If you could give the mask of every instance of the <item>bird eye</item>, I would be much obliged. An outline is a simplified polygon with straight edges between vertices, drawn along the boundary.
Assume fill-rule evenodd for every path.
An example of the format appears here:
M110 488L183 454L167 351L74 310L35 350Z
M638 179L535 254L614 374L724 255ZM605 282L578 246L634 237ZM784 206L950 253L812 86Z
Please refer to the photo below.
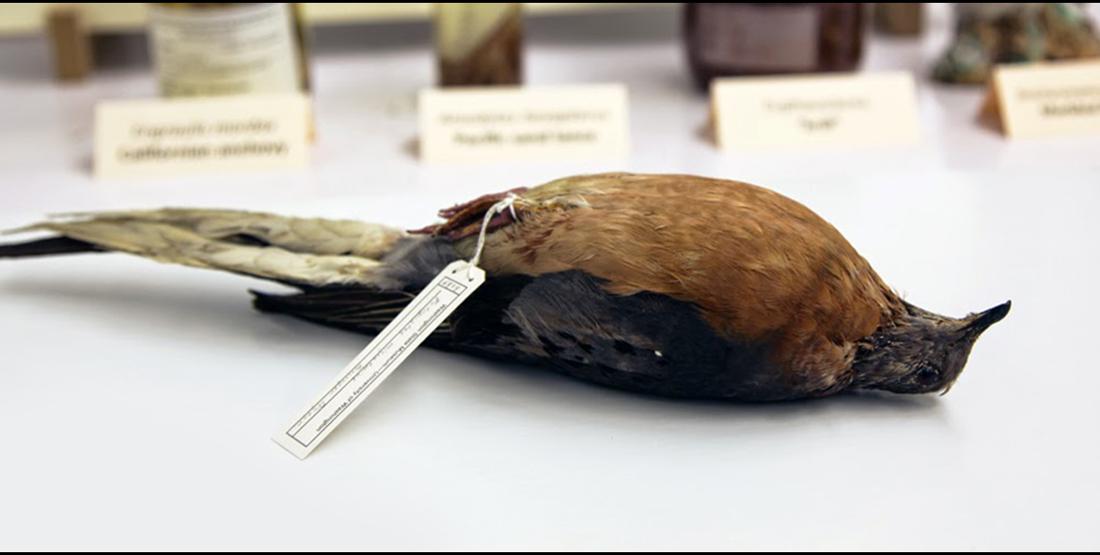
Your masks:
M923 385L933 385L939 381L939 372L934 368L925 364L917 370L916 377L917 382Z

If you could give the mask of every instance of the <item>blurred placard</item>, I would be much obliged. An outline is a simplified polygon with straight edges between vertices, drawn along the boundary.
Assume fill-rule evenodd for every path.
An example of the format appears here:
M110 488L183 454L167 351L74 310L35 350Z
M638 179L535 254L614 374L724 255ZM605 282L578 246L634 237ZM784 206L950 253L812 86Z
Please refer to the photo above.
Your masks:
M836 145L859 146L913 144L920 139L913 78L908 72L885 72L868 74L726 78L714 80L710 88L717 143L724 149Z
M990 93L984 110L1008 137L1025 138L1100 133L1100 62L1054 62L1050 63L998 66L995 70Z
M419 98L420 152L422 160L433 163L452 163L622 157L628 153L628 101L625 87L617 84L549 87L514 87L427 89L422 91Z
M151 177L234 170L268 170L305 167L308 160L308 139L309 101L303 94L283 95L249 95L208 98L114 101L100 103L96 110L95 149L95 174L101 178Z

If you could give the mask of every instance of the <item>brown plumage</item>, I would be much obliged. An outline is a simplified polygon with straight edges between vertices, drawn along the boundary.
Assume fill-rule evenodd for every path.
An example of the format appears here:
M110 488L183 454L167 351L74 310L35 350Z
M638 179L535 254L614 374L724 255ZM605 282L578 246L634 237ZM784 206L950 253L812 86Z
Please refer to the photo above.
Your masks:
M907 392L943 391L955 381L978 334L1007 313L1008 304L961 319L943 318L903 302L836 229L801 204L767 189L743 183L685 175L602 174L567 178L530 189L516 189L515 209L492 219L481 263L490 280L432 339L438 347L549 364L571 375L612 386L665 395L765 400L823 396L854 387ZM232 249L231 270L299 285L302 294L286 297L258 294L256 306L335 326L371 332L382 326L407 297L455 257L471 257L484 214L503 194L489 195L440 212L445 221L404 237L372 226L369 234L385 239L379 261L347 260L325 251L324 263L346 273L334 280L330 271L315 275L306 269L247 271L249 249L307 251L310 241L224 225L199 239L217 243L203 250ZM41 226L100 250L120 249L165 259L142 248L126 248L100 238L106 215L81 222ZM173 222L181 218L145 214L140 221ZM192 255L179 261L196 265L218 265ZM81 224L99 224L96 237L81 231ZM186 228L202 235L201 225L188 219ZM276 216L250 214L265 223ZM56 242L42 252L57 253Z
M490 273L535 275L577 269L606 281L605 289L617 295L629 295L646 290L697 305L707 322L724 337L744 342L771 341L773 361L796 380L813 380L823 391L840 382L853 357L856 342L905 312L902 303L865 261L833 227L804 206L770 190L743 183L683 175L645 175L613 174L552 182L523 195L517 206L522 224L501 229L489 239L483 264Z

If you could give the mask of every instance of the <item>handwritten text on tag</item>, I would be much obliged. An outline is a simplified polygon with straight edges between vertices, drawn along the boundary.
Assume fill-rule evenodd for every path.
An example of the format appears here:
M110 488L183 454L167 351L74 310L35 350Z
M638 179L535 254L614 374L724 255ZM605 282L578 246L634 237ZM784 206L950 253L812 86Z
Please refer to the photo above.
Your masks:
M485 281L485 272L466 261L456 261L449 265L429 283L367 347L346 367L332 384L298 416L273 437L274 441L299 458L304 459L402 363L461 304Z

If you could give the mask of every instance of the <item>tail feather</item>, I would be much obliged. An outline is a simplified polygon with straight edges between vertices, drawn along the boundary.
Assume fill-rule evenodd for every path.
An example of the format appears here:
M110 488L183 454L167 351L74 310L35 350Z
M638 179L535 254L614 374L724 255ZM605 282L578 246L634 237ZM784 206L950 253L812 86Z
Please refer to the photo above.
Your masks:
M371 288L350 287L311 290L293 294L274 294L251 290L254 308L263 312L285 314L301 319L331 327L362 333L375 334L390 323L407 305L415 295L407 292L378 290ZM433 334L437 340L449 333L450 323L445 321Z
M379 284L382 264L378 259L406 235L402 231L372 224L291 218L249 212L171 209L167 210L74 215L32 225L9 233L48 231L59 236L18 244L0 245L0 257L16 257L98 251L119 251L169 263L222 270L303 287L319 287Z
M18 243L0 245L0 258L16 258L92 252L102 252L102 249L91 243L62 236L57 236Z
M144 210L62 214L57 217L69 219L92 219L97 221L162 223L193 232L205 238L219 240L240 238L264 245L277 246L295 252L329 255L351 255L374 259L378 259L391 249L396 241L408 235L402 230L382 225L350 220L290 217L267 213L235 210L176 208L164 208L155 210Z

